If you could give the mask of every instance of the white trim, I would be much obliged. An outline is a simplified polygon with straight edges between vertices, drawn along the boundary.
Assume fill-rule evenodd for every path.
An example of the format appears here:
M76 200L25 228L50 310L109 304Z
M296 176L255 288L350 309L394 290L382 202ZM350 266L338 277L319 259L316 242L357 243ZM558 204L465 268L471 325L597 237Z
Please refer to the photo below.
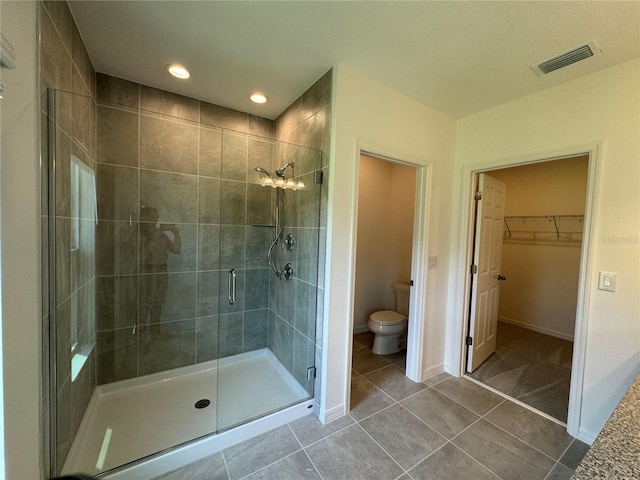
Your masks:
M591 246L596 245L595 222L597 200L599 189L600 168L603 142L598 142L590 146L587 150L589 155L585 210L582 248L580 262L575 328L569 400L569 406L567 423L568 427L568 433L576 437L590 439L587 443L592 444L597 434L591 439L591 432L582 433L583 430L580 425L586 353L588 322L588 306L590 302L591 282L591 272L594 259L594 250Z
M410 308L408 326L406 370L406 375L410 380L421 382L424 378L423 373L424 365L425 327L426 317L425 300L428 294L427 288L428 268L429 224L431 200L431 190L432 168L430 162L426 165L417 167L414 215L414 230L412 246L412 275L414 283L410 300Z
M588 429L581 427L580 426L578 433L579 434L575 437L577 438L583 442L589 444L587 445L592 445L593 443L596 439L598 435L599 434Z
M406 165L416 169L416 176L411 274L413 282L408 323L406 368L405 373L408 378L417 382L422 381L424 338L424 299L427 293L427 267L428 237L431 184L431 162L421 163L407 159L403 156L384 153L380 153L380 149L369 148L361 142L357 144L357 157L354 163L354 189L353 208L354 214L351 227L352 232L351 257L352 261L349 300L349 307L348 332L354 332L354 321L353 317L356 261L359 169L361 156L365 155L393 163ZM346 388L348 400L345 404L350 405L350 388ZM350 356L347 365L351 365L352 345L348 349ZM351 370L349 367L349 380Z
M522 328L566 340L571 341L574 339L573 335L568 334L555 330L544 327L539 326L502 316L498 316L498 321L518 326Z
M460 210L457 242L459 254L452 256L452 279L450 285L451 298L455 299L452 308L451 340L447 345L446 357L451 360L445 364L445 370L458 375L464 375L465 338L467 334L467 315L470 295L468 268L472 261L471 238L473 219L471 214L474 176L478 173L498 169L562 159L586 154L589 156L583 241L581 254L571 379L567 428L568 433L576 437L590 438L590 432L585 432L580 427L586 342L588 321L588 307L591 283L590 274L593 262L593 249L591 245L595 245L594 218L603 141L595 141L591 143L566 147L550 151L533 153L511 158L499 159L489 163L467 165L461 168Z
M348 413L348 412L344 403L335 407L324 412L324 418L321 420L323 424L327 424L344 416Z
M369 331L369 329L367 325L362 325L358 326L354 326L353 331L354 336L356 334L365 333Z
M445 371L444 364L440 363L438 364L423 370L422 373L422 377L423 381L429 378Z

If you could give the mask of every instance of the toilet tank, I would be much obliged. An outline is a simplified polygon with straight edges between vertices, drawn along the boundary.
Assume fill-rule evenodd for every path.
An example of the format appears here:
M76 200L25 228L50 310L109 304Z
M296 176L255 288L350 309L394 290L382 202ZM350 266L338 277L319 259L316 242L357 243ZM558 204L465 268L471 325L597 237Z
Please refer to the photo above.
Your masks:
M393 285L395 293L396 303L396 310L397 312L408 316L409 312L410 288L408 284L397 283Z

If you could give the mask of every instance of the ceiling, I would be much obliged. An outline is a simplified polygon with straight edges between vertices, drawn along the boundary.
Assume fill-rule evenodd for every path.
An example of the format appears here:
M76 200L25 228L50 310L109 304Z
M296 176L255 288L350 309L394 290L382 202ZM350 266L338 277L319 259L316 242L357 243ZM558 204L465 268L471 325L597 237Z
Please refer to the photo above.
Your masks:
M333 65L344 63L373 79L452 116L461 117L564 82L640 55L640 2L520 1L511 2L423 1L69 1L71 10L97 71L268 118L275 118ZM541 78L529 66L582 45L594 39L603 53ZM166 64L181 63L189 69L192 77L185 81L174 79L165 70ZM260 90L270 99L265 105L250 103L248 94Z

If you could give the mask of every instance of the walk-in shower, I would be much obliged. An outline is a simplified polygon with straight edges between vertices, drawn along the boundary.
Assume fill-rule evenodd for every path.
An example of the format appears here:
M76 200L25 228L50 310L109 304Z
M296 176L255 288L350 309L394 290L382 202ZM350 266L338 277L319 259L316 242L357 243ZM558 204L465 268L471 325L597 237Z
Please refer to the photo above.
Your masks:
M215 122L223 108L189 99L172 111L155 109L153 101L164 92L101 75L97 100L61 91L49 91L48 131L49 135L48 198L45 239L49 254L48 275L51 445L51 476L74 472L101 475L200 438L222 435L238 426L313 398L314 391L321 185L317 181L322 159L320 151L226 128Z

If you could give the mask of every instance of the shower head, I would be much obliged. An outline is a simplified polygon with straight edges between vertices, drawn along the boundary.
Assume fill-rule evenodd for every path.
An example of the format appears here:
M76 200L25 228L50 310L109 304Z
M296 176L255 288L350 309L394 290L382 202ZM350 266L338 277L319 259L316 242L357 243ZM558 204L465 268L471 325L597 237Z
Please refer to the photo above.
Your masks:
M265 169L261 167L257 167L253 169L260 173L268 176L271 177L271 174Z
M278 177L284 178L284 173L285 171L289 166L294 167L295 163L295 162L292 161L285 164L285 165L276 170L276 172L275 172Z

